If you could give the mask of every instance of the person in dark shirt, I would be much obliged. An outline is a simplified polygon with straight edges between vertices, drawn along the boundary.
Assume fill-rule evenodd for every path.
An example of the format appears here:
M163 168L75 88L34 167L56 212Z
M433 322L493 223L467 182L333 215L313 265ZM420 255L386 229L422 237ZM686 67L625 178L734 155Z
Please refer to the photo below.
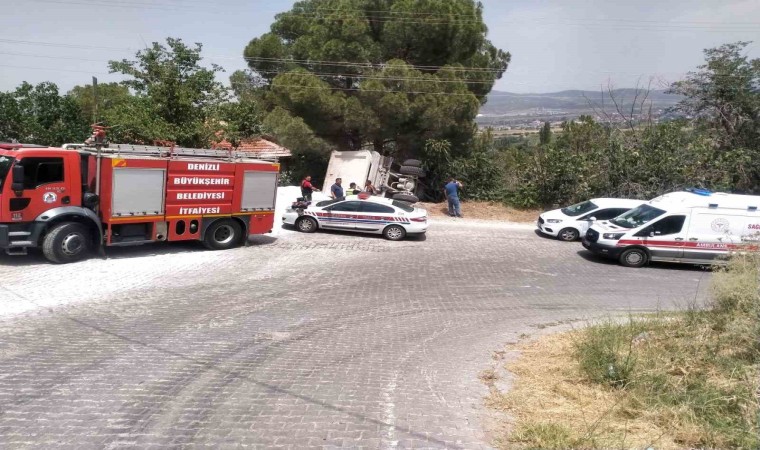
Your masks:
M462 183L458 181L451 176L444 188L444 193L446 198L448 202L448 211L450 216L463 217L461 213L461 207L459 198L459 194L458 190L463 187Z
M342 184L342 180L341 178L337 178L335 183L331 187L331 196L332 198L337 200L338 199L344 198L344 191L341 184Z
M311 201L312 197L312 191L318 191L319 189L312 185L311 180L311 176L306 176L301 183L301 189L302 197L307 201Z

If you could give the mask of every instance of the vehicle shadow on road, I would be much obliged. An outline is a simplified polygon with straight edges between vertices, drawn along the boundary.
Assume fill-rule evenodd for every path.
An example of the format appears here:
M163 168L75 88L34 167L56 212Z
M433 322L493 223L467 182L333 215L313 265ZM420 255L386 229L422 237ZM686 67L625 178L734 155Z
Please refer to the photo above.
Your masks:
M651 262L644 267L648 268L662 270L671 270L693 272L700 272L711 271L712 266L704 266L678 263L658 262ZM596 255L589 251L584 249L577 252L578 255L586 261L602 265L621 265L615 260Z
M342 236L349 238L364 239L362 238L368 238L378 240L382 242L390 242L380 234L361 233L348 231L320 229L313 234L323 235ZM425 242L427 239L427 233L420 234L408 235L401 242ZM291 231L298 231L293 225L282 224L282 228Z
M558 241L559 240L555 237L542 233L537 229L535 229L534 232L537 236L543 239L554 241Z
M179 242L167 242L148 244L142 246L110 247L105 249L105 253L95 252L90 259L126 259L150 256L159 256L212 251L207 249L198 241L183 241ZM30 249L28 255L22 256L11 256L0 253L0 266L15 267L46 265L50 264L39 249ZM279 239L275 236L259 235L249 237L247 244L252 247L256 247L274 244Z

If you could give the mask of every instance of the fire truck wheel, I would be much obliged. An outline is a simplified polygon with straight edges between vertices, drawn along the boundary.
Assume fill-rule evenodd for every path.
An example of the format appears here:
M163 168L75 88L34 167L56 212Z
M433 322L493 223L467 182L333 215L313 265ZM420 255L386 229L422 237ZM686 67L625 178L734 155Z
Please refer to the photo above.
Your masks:
M78 261L86 258L89 254L92 247L92 237L90 232L86 226L82 224L73 222L66 222L55 225L44 237L42 248L44 256L51 262L60 264Z
M229 219L219 220L211 224L206 231L203 243L208 249L215 250L223 250L235 247L241 242L242 232L242 228L238 222Z
M638 248L634 248L623 251L619 258L621 264L627 267L632 267L637 268L642 267L647 264L649 258L647 253L644 249Z
M312 233L318 230L318 225L316 220L310 217L302 217L297 220L296 225L297 230L301 232L308 233Z
M387 239L393 241L399 241L403 239L406 235L406 230L402 227L398 225L390 225L383 230L383 236Z

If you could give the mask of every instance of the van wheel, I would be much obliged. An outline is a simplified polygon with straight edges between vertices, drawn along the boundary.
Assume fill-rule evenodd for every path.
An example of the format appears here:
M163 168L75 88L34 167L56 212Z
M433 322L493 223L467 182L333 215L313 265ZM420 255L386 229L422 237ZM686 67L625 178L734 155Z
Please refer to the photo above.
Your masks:
M219 220L211 224L206 231L203 241L203 243L209 250L225 250L235 247L241 242L242 234L242 228L238 222L229 219Z
M627 267L631 267L638 268L643 266L647 264L648 260L648 255L643 249L635 248L626 250L621 254L619 260L621 264Z
M571 228L566 228L561 230L558 234L558 239L562 241L568 242L577 240L579 237L579 233L577 229Z
M93 241L92 236L87 227L83 224L72 222L66 222L54 226L44 238L42 248L44 256L51 262L60 264L78 261L86 258L90 253Z
M312 233L317 231L318 227L316 220L310 217L305 216L298 219L295 224L298 231L306 233Z
M393 241L399 241L403 239L406 235L406 230L402 227L398 225L390 225L383 230L383 236L387 239Z

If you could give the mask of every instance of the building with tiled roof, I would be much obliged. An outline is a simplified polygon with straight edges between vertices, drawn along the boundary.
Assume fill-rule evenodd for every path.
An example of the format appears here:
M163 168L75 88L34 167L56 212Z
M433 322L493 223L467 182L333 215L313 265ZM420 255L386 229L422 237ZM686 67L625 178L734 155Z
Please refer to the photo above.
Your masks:
M250 153L252 158L265 159L278 159L293 156L290 150L262 137L257 138L245 139L240 141L239 145L235 149L236 151ZM226 139L212 145L213 149L223 149L230 150L234 146Z

